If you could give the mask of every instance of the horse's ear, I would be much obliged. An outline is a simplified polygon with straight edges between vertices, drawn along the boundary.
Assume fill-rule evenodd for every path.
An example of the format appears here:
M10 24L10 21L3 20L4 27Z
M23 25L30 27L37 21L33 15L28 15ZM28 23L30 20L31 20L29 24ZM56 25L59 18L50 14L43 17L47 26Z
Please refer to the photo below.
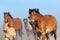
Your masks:
M9 14L9 12L4 12L4 16L6 14Z
M38 8L36 11L38 13L40 13Z
M4 12L4 16L6 13L7 12Z
M10 12L6 12L9 14L10 16Z
M29 9L29 14L31 14L32 10L33 9Z
M9 11L8 13L10 13Z
M31 11L31 9L28 10Z
M39 12L39 9L37 9L37 12Z

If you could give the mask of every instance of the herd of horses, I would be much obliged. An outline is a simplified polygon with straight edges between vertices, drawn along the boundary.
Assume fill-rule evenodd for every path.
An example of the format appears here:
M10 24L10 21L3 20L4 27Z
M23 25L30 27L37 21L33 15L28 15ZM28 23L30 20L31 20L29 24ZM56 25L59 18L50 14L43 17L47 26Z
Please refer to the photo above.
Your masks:
M46 40L50 40L49 35L50 33L52 37L53 34L54 35L54 39L57 40L57 33L56 35L57 29L57 21L55 17L51 15L46 14L48 15L42 15L39 11L39 9L34 9L36 8L32 9L29 9L29 14L28 19L23 19L23 23L24 22L26 26L25 25L26 29L32 30L33 30L34 35L36 35L36 40L41 40L41 39L43 40L48 39ZM4 15L4 20L3 29L5 30L3 30L5 33L5 40L15 40L16 36L16 31L18 31L19 35L19 36L23 36L19 33L22 33L22 26L23 28L22 20L19 18L13 18L9 12L5 12ZM29 20L29 21L28 22L28 20ZM27 31L28 31L29 30L27 30ZM16 40L17 40L17 39L16 38Z

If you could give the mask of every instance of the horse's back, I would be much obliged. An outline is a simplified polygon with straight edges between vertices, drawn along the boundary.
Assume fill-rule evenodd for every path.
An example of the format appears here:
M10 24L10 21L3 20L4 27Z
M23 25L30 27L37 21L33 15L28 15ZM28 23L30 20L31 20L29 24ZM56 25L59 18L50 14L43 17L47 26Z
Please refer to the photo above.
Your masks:
M15 27L14 25L15 30L23 28L22 27L22 23L21 19L18 18L14 18L13 20Z
M48 22L55 23L56 23L56 18L54 16L50 15L45 15L44 17L44 21L50 23Z
M46 28L46 32L53 31L51 30L56 30L57 22L56 23L56 18L54 16L50 15L45 15L44 18L45 25L47 29Z

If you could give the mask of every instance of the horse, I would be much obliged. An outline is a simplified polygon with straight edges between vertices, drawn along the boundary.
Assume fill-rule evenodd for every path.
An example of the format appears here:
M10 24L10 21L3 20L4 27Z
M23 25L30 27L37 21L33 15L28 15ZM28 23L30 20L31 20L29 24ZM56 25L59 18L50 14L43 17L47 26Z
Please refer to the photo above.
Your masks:
M20 18L13 18L9 12L4 12L4 23L9 22L8 26L11 27L13 27L15 29L16 33L16 35L20 35L22 37L22 26L22 22ZM21 40L23 39L21 37Z
M23 18L23 21L25 25L25 29L30 30L31 32L32 28L31 25L26 17L24 20Z
M9 27L8 24L10 23L4 23L3 27L5 34L5 40L14 40L16 37L16 32L14 28L13 27Z
M34 28L34 24L33 23L29 23L31 22L26 18L24 18L23 21L25 25L26 32L27 34L28 40L35 40L34 36L35 38L35 33L34 35L35 32L32 27L33 26ZM31 36L32 34L32 38Z
M37 28L35 30L37 34L37 40L40 40L40 35L43 35L42 36L42 40L45 40L45 37L47 37L47 40L49 39L48 33L49 35L49 33L54 35L54 39L56 40L57 36L56 32L57 30L57 21L55 17L51 15L42 15L39 11L39 9L29 9L29 17L28 17L30 21L34 22L35 20L37 25L35 28ZM41 33L42 34L40 34L40 33Z

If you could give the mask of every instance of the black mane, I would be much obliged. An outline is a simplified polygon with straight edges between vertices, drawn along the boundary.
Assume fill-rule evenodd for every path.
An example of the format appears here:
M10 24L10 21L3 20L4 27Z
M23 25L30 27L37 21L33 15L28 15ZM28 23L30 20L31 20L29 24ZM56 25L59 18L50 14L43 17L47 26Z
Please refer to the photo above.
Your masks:
M11 18L13 18L9 12L4 12L4 15L8 14Z
M38 11L40 10L35 8L33 9L29 9L29 14L30 14L34 11L37 13L41 13Z

